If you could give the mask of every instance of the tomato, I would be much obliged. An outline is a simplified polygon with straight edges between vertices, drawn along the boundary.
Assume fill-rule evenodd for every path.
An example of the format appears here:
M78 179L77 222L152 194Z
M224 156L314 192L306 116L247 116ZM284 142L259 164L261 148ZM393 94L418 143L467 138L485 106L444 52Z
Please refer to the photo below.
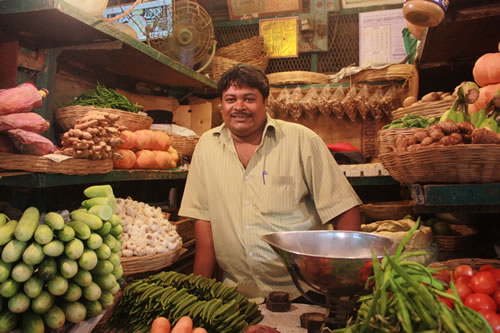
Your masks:
M473 293L466 297L466 298L464 302L465 305L471 308L476 311L483 310L487 310L496 312L496 310L497 306L495 301L488 295L481 293Z
M480 310L479 312L489 324L492 328L493 332L498 333L500 332L500 315L496 314L495 312L491 311Z
M472 289L467 285L469 284L461 283L456 283L455 286L456 289L458 294L462 301L465 301L466 297L471 294L472 294ZM450 289L447 291L451 293L451 289Z
M449 285L449 284L451 280L452 271L448 269L443 269L433 274L434 277L444 282Z
M500 285L500 269L494 269L490 270L494 275L498 284Z
M500 309L500 288L498 289L497 289L493 295L493 299L494 299L497 305L497 309Z
M462 264L462 265L457 266L454 270L453 274L455 279L461 276L468 276L472 277L474 274L474 272L471 266L466 264Z
M488 270L495 269L492 265L486 264L484 265L482 265L479 269L479 271Z
M469 286L470 284L471 276L464 275L454 279L455 284L460 283L461 283L465 284Z
M487 270L482 270L484 271L480 271L473 276L471 278L470 282L470 286L473 291L477 293L482 293L486 294L491 295L497 290L497 284L495 276L492 272Z

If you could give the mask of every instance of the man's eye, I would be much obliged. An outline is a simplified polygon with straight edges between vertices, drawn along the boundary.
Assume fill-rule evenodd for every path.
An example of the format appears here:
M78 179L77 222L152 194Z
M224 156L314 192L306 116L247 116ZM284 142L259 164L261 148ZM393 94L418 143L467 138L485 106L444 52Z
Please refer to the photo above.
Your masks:
M247 96L246 101L250 102L254 102L255 100L256 99L252 97L248 97Z
M231 103L235 101L235 99L233 98L226 98L226 100L225 101L229 103Z

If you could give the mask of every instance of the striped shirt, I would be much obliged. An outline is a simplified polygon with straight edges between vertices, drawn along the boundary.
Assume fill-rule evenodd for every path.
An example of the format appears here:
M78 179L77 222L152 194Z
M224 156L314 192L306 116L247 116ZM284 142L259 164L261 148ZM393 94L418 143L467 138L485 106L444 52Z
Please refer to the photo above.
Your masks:
M201 136L194 152L182 199L179 215L210 221L211 225L217 263L224 272L225 283L237 284L239 291L248 297L266 297L269 292L279 290L288 292L292 298L300 295L280 258L269 245L262 240L261 236L272 232L320 229L325 223L361 202L320 137L311 130L299 124L273 119L268 116L262 139L246 169L240 162L229 130L224 124L208 131Z

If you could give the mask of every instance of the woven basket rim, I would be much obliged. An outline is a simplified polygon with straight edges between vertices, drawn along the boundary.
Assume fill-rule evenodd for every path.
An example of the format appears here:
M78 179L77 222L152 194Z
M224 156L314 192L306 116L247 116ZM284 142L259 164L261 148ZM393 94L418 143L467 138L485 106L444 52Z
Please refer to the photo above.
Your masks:
M147 272L158 270L169 266L173 264L179 258L181 254L187 251L187 249L181 246L176 249L177 250L171 252L152 255L141 256L125 257L122 256L120 262L122 266L125 275Z
M32 172L53 173L73 175L103 174L111 172L113 169L113 163L111 159L101 160L94 160L79 158L70 158L60 162L55 162L42 156L6 153L0 152L0 164L2 169L13 170L20 170Z
M437 267L435 268L445 267L451 269L453 269L462 264L466 264L470 265L474 269L478 269L480 266L489 264L496 268L500 268L500 259L475 258L455 258L457 259L452 259L444 261L434 262L429 265L431 267Z

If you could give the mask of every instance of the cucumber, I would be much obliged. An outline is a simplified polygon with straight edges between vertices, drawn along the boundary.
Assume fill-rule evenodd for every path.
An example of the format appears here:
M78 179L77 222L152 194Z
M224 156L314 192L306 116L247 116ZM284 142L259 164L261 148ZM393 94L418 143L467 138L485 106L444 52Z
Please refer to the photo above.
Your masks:
M90 249L85 249L83 254L82 255L78 260L79 266L84 269L86 270L90 270L94 269L97 264L97 257L96 252Z
M27 245L27 243L16 239L12 239L11 241L6 244L2 251L2 256L1 254L2 260L6 263L12 263L17 261L21 259L23 253Z
M99 234L95 233L92 233L89 238L88 238L86 243L88 248L95 250L99 248L100 248L103 243L103 239L102 238Z
M20 283L17 282L12 279L9 279L0 284L0 296L7 298L9 298L13 296L17 293L20 288Z
M17 325L19 315L7 310L0 312L0 333L9 332L14 329Z
M55 296L60 296L67 292L68 286L68 280L62 276L56 274L56 276L52 279L47 282L47 288L50 293Z
M10 220L5 224L0 227L0 246L2 246L6 244L10 241L11 241L14 235L15 230L18 223L16 220Z
M28 297L33 298L37 297L41 292L43 288L43 281L39 278L36 276L32 276L24 283L23 288L24 292Z
M64 299L69 302L73 302L79 300L81 297L83 292L81 287L75 283L71 282L69 282L68 289L64 295L63 296Z
M85 240L89 238L91 234L91 230L89 226L83 222L79 221L71 221L67 224L75 230L75 236L80 239Z
M37 273L40 278L45 281L51 280L52 279L56 276L57 270L57 263L54 257L46 257L40 264L38 267L38 271Z
M39 217L40 216L39 211L36 207L28 207L23 213L16 227L15 232L15 237L17 240L26 242L32 238L35 231L38 225Z
M8 308L11 312L16 313L22 313L28 310L30 306L30 302L31 302L30 298L24 294L25 293L20 292L11 297L8 302Z
M37 243L41 245L43 245L47 244L53 240L54 235L52 230L49 226L45 224L40 224L36 229L34 234L34 238Z
M101 297L102 291L98 284L94 282L93 282L88 286L83 288L83 294L82 294L85 299L89 301L96 301Z
M102 224L104 225L100 228L100 229L96 231L99 235L103 236L109 233L111 233L110 232L112 228L112 224L108 221Z
M110 206L113 210L116 208L116 199L113 197L94 197L96 198L91 198L83 201L81 204L82 207L88 210L89 209L94 206L99 205L106 205Z
M103 308L100 302L98 301L92 301L82 300L82 304L86 307L87 313L87 318L89 318L94 317L98 315L102 312Z
M59 259L59 270L61 274L64 278L69 279L73 277L77 274L78 270L78 263L74 260L66 257L62 257L64 258Z
M113 214L111 218L110 217L109 222L113 225L111 226L121 225L123 224L121 219L119 215L115 214Z
M75 324L85 320L87 314L85 306L82 303L78 302L69 302L62 305L62 308L64 312L67 321Z
M32 265L28 265L23 262L19 262L13 267L11 272L11 276L14 281L19 282L21 283L26 281L32 276L34 269Z
M79 221L83 222L88 225L91 230L97 230L101 228L103 224L103 222L99 216L94 215L87 212L76 210L78 211L72 211L71 214L71 219L74 221Z
M104 290L108 290L112 289L117 281L114 275L110 274L106 275L99 275L93 276L94 281Z
M74 239L75 237L75 230L70 226L65 224L62 229L57 231L57 235L58 239L64 242L68 242Z
M121 278L123 275L123 269L121 265L117 265L119 266L114 266L114 268L112 272L112 273L115 277L117 280Z
M88 209L88 213L92 214L99 217L102 221L106 221L110 219L112 217L113 213L113 209L111 206L107 205L97 205L93 206Z
M103 307L104 308L110 308L114 303L114 298L113 294L109 291L103 290L100 299L99 297L99 301Z
M62 327L65 323L65 321L66 321L64 312L59 306L55 305L45 313L43 315L43 320L46 326L53 329L57 329Z
M68 258L76 260L76 259L80 258L84 251L84 245L83 243L80 239L76 238L66 244L65 249L65 253Z
M116 240L115 245L112 249L111 248L112 253L119 253L121 252L121 248L122 242L118 240Z
M62 230L64 226L64 219L59 213L55 212L50 212L45 215L44 219L45 223L53 229L56 230Z
M108 259L115 267L119 265L120 265L120 255L117 253L112 253L109 257Z
M91 273L94 275L107 275L113 272L114 266L110 261L106 260L98 260L97 264L95 268L91 270Z
M116 237L117 236L121 235L123 233L123 229L122 225L117 225L111 228L113 229L110 230L110 234Z
M4 261L0 260L0 283L4 282L5 281L10 277L10 273L12 268L12 264L10 263L5 263Z
M88 187L83 191L84 195L88 198L103 197L114 197L114 195L112 187L108 184L104 185L96 185Z
M22 257L23 262L29 265L37 265L42 262L45 257L45 255L43 252L42 246L35 242L32 242L24 251Z
M6 224L10 219L6 214L2 213L0 213L0 226L2 226Z
M116 239L113 235L109 234L107 234L103 236L103 240L105 244L109 246L112 251L113 249L116 245L117 240Z
M47 291L43 290L37 297L32 300L31 305L31 310L36 313L41 314L45 313L51 309L55 303L55 296L51 294Z
M64 251L65 248L64 243L59 240L54 240L49 243L43 246L42 250L45 255L53 257L57 257L61 255Z
M121 288L120 284L118 282L109 290L114 296L117 292L118 294L118 292Z
M79 270L75 276L73 277L72 281L82 287L86 287L90 285L92 282L92 275L89 271L81 269L79 269Z
M35 313L30 311L27 312L22 315L22 322L23 332L28 333L44 333L44 323L41 315Z
M98 259L107 259L110 257L111 253L111 249L106 244L102 244L99 248L95 250Z

